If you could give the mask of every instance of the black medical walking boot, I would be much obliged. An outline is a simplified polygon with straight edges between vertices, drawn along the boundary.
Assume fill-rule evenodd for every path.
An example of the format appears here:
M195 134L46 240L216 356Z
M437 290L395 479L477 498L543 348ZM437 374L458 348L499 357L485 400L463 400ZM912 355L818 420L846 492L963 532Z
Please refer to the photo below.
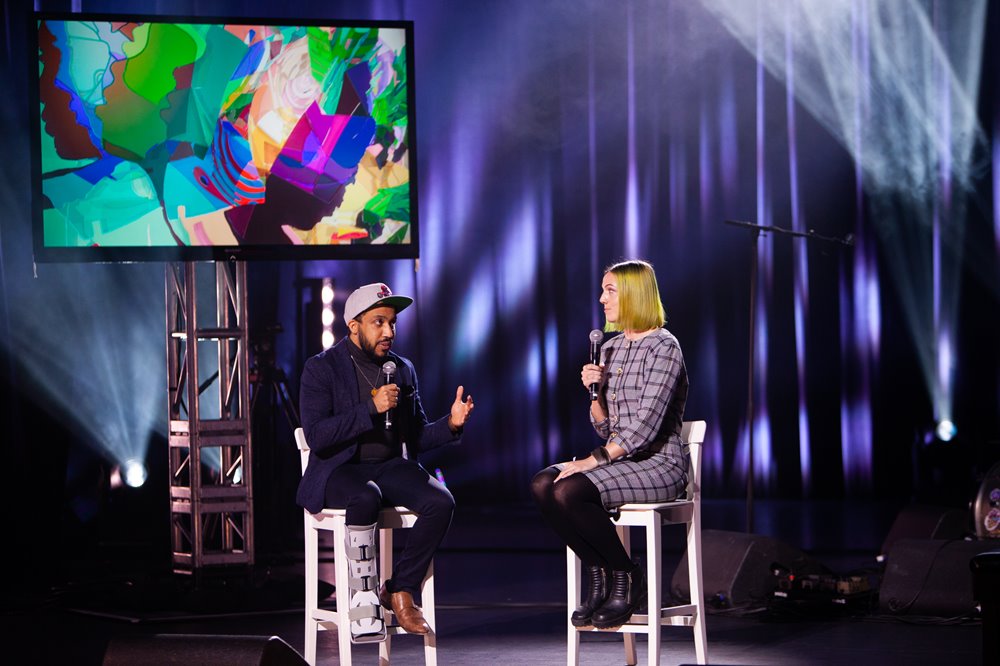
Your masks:
M575 609L571 616L572 626L579 627L591 626L593 612L604 604L608 597L608 572L598 565L588 566L584 569L586 586L585 597L580 606Z
M602 629L608 629L620 626L629 620L633 614L640 606L646 595L646 587L642 568L638 564L630 571L612 571L610 577L610 591L607 601L599 608L593 612L592 623L595 628Z

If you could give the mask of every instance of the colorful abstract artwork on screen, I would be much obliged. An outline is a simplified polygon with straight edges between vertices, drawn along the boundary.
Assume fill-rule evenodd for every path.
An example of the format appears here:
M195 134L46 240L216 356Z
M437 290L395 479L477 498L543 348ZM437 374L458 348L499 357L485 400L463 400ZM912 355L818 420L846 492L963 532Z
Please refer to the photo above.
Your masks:
M390 27L289 26L66 20L38 21L41 191L45 247L144 247L376 244L405 244L411 242L410 160L406 29Z

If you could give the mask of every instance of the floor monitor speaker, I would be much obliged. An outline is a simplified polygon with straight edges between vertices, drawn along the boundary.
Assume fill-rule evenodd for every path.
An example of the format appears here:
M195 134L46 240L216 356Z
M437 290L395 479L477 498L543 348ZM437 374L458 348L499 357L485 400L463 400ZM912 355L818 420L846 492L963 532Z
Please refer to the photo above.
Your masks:
M770 537L739 532L716 530L702 530L703 580L706 599L710 605L717 607L735 607L763 601L776 589L778 582L775 570L802 575L827 573L823 566L801 551ZM671 592L679 599L690 599L690 587L688 578L687 557L686 552L674 573L671 584Z
M890 551L894 543L901 539L931 539L948 540L961 539L970 532L970 516L968 511L949 507L917 504L912 504L905 507L899 512L882 545L879 557L881 561Z
M899 615L958 617L976 612L970 563L974 556L998 548L996 540L973 541L930 539L901 539L896 541L886 558L886 565L879 592L879 605L882 612Z

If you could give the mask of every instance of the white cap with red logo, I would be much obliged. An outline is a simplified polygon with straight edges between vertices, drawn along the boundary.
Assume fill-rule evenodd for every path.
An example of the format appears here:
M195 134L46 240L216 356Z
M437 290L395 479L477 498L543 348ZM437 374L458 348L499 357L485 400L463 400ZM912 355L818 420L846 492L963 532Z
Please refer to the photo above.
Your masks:
M372 283L358 288L350 294L345 304L344 313L345 322L354 319L372 308L384 306L392 307L397 313L412 304L413 299L407 296L395 295L385 283Z

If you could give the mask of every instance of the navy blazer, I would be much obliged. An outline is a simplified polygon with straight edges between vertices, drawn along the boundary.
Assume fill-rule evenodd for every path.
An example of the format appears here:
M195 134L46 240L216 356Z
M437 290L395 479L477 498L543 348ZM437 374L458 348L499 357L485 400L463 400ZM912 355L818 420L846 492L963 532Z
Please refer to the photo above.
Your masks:
M373 419L368 400L361 400L356 372L346 345L354 344L345 337L332 347L308 359L303 369L300 385L300 418L310 450L308 464L297 491L296 502L311 513L317 513L324 508L326 484L332 472L353 457L358 447L358 437L373 428ZM409 360L391 352L387 355L397 366L394 382L400 387L399 402L393 413L394 427L399 428L410 458L415 459L418 453L460 440L460 436L452 432L447 423L447 415L430 424L421 405L415 369Z

